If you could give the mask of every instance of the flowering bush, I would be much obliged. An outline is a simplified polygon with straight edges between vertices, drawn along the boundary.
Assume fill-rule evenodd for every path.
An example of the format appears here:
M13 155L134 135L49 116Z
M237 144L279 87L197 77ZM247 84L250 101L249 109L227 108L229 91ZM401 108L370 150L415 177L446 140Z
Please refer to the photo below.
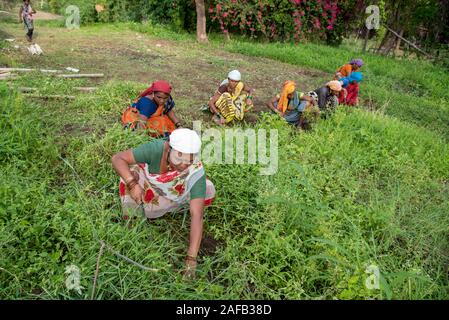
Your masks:
M336 0L222 0L210 0L208 11L211 21L216 22L221 30L226 34L232 32L241 33L253 37L257 37L261 36L271 40L293 40L298 41L315 38L324 39L334 29L339 12L339 8Z

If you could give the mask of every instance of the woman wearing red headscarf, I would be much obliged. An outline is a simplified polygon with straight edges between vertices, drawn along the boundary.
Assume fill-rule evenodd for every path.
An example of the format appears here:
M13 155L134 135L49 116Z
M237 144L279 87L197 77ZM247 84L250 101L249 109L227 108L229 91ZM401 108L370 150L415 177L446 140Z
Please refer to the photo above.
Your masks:
M155 82L148 88L140 94L131 107L126 110L122 116L122 121L125 126L133 128L144 128L149 129L152 131L151 135L158 136L164 135L168 136L172 131L181 126L180 122L176 116L173 110L175 103L171 95L172 88L168 82L161 80Z

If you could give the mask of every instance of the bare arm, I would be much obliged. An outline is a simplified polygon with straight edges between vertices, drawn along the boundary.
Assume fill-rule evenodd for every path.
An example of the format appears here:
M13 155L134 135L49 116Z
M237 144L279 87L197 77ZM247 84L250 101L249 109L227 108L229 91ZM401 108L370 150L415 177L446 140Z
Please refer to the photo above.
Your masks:
M246 85L245 85L243 89L243 91L247 92L249 96L250 95L251 96L255 90L252 88Z
M129 166L136 163L131 149L124 151L113 155L112 160L112 166L119 176L123 178L123 180L127 181L132 178L133 178L133 176L129 168Z
M136 163L131 149L118 153L112 156L112 165L114 169L120 177L124 180L127 185L134 179L138 183L138 179L130 170L129 166ZM136 183L135 183L130 191L131 197L139 204L141 204L144 193L142 188Z
M277 113L281 113L280 112L274 105L274 103L278 101L278 99L275 95L273 98L269 100L266 104L271 110Z
M192 278L195 274L197 262L196 261L202 238L203 230L203 218L204 202L204 198L198 198L190 201L191 226L190 231L190 241L189 248L187 252L186 264L186 268L184 276Z
M23 8L21 7L19 11L19 22L23 22L22 17Z
M168 115L168 117L172 120L175 125L179 122L181 121L179 121L172 108L172 110L169 111L167 115Z
M215 104L220 97L222 93L221 93L217 90L213 97L209 100L208 105L211 110L214 114L218 114L218 110L216 109Z
M307 101L313 105L316 105L316 100L311 97L312 96L307 95L303 95L300 99L300 100Z
M197 257L202 238L203 224L204 199L205 198L197 198L190 201L191 226L190 233L190 243L188 251L188 256Z

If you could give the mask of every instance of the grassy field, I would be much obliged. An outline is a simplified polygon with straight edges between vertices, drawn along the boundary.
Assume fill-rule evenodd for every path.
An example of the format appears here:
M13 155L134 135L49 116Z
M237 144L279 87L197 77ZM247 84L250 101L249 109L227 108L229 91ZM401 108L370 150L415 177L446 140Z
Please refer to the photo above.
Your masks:
M30 72L11 82L0 81L0 180L0 299L90 299L100 241L105 241L116 251L156 271L144 271L107 251L102 255L95 299L449 299L449 245L449 114L448 73L424 61L399 61L363 54L365 80L361 86L362 106L356 109L340 108L334 116L318 123L307 133L293 130L279 119L263 113L263 102L276 93L285 79L294 79L302 90L312 90L330 79L334 69L358 53L349 48L333 48L311 44L293 45L249 43L239 39L224 44L215 36L209 45L198 45L191 36L156 27L128 24L90 26L71 31L59 27L58 22L37 22L37 40L46 54L36 58L0 40L0 63L4 66L33 67L57 69L75 67L86 73L103 72L106 78L98 80L65 80ZM205 230L196 282L182 280L180 272L188 242L189 212L168 215L151 222L139 220L133 224L121 219L117 177L110 164L112 154L149 140L145 135L122 131L118 116L131 98L157 78L164 78L173 83L178 115L187 123L200 119L205 127L212 126L208 116L199 111L229 70L235 68L241 69L245 81L256 88L256 110L241 127L279 129L279 171L273 176L258 176L258 166L209 165L206 172L217 188L217 199L205 214ZM43 94L68 94L77 96L72 102L31 99L17 92L20 86L35 87ZM66 289L66 267L72 264L80 268L82 294ZM22 29L16 23L4 22L1 29L2 38L15 37L20 45L24 45ZM378 266L381 276L380 289L368 289L365 284L369 265ZM98 85L100 90L90 94L75 92L72 87Z

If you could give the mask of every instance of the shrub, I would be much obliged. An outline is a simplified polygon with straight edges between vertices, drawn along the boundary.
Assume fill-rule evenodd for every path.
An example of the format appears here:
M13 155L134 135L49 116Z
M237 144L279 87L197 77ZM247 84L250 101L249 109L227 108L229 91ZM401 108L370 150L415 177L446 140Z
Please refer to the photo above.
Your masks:
M239 32L252 37L263 37L270 40L290 40L299 41L316 38L322 39L326 39L326 31L330 31L334 30L339 8L336 1L332 0L318 0L312 1L290 0L245 0L241 1L231 0L212 0L208 11L212 21L216 21L219 27L224 33L235 32ZM334 32L341 32L340 29Z

